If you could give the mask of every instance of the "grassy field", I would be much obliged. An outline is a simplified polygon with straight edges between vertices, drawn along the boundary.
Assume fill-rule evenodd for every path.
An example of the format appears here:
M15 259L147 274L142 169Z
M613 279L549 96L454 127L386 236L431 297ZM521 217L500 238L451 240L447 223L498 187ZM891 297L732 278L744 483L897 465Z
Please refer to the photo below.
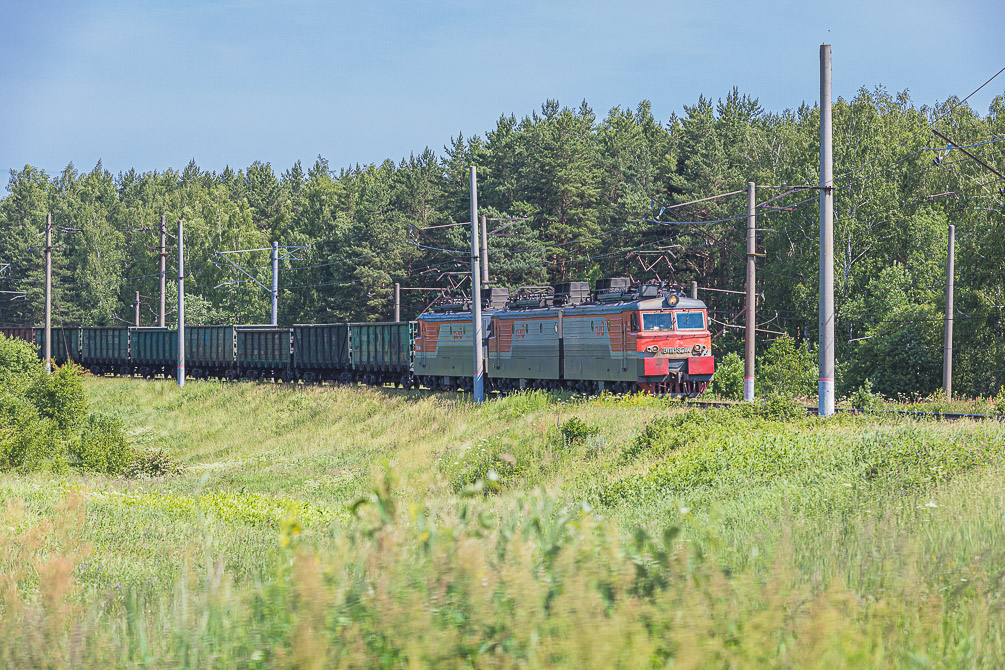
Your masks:
M0 537L0 667L682 667L999 667L1005 655L1005 427L1001 422L940 422L878 416L803 417L781 405L701 412L653 398L560 399L536 392L473 406L462 397L372 389L193 383L180 390L169 382L89 379L87 387L92 407L120 417L138 448L163 449L185 468L180 474L155 479L0 474L4 506Z

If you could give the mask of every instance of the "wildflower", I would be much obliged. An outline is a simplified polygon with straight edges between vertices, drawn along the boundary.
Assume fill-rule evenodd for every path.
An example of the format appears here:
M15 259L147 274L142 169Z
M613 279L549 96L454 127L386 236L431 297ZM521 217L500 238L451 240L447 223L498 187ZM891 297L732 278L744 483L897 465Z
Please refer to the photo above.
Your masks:
M929 503L926 503L925 507L932 508L937 508L938 506L937 504L931 501L927 502Z

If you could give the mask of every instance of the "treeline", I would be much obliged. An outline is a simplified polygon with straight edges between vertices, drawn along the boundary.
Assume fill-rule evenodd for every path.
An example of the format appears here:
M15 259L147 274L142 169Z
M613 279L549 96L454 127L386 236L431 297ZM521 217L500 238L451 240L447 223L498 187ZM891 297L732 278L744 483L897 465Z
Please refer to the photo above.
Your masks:
M162 213L172 234L180 217L186 226L187 321L257 323L268 321L269 294L219 258L217 251L270 247L272 239L291 249L280 265L280 323L390 319L394 281L408 287L442 287L465 278L468 227L447 225L468 220L468 166L478 166L480 211L491 218L490 259L493 282L512 286L627 274L735 291L744 289L745 193L674 206L745 188L748 181L771 187L818 184L819 110L810 106L773 114L735 89L718 101L702 98L665 122L656 121L646 101L633 110L616 108L600 119L585 102L575 109L550 101L527 117L504 116L484 135L456 136L438 153L429 149L400 161L333 169L322 157L306 169L299 162L280 174L267 162L214 174L192 163L180 171L111 174L100 165L83 174L70 165L56 176L29 166L11 174L7 197L0 202L0 262L11 263L2 275L2 295L0 321L12 325L41 321L45 213L54 220L54 313L56 323L114 325L132 321L135 291L142 293L142 323L155 322L158 296L158 229ZM867 378L885 395L930 393L940 386L947 227L956 223L956 389L969 394L992 394L1005 382L1003 181L959 150L941 151L931 125L961 145L987 143L967 149L990 166L1004 172L1005 98L998 96L984 116L955 98L934 107L914 105L907 95L865 90L834 105L835 271L840 391L856 388ZM817 333L818 217L817 192L761 188L758 212L758 307L762 341L788 334L812 344ZM742 295L708 291L720 352L737 348L742 322ZM271 283L268 251L229 256L265 285ZM434 293L404 292L403 314L411 318L423 309ZM168 322L173 321L174 282L168 281ZM169 250L169 277L176 264Z

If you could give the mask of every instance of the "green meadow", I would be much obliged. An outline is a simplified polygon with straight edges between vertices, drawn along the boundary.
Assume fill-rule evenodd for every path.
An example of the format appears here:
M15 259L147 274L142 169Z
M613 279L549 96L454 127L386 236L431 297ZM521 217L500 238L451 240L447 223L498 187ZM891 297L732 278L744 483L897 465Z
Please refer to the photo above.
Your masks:
M86 378L90 409L120 419L133 449L158 453L167 474L111 477L77 471L0 474L0 667L301 668L488 668L999 667L1005 655L1005 424L997 421L944 421L877 414L811 418L783 400L702 412L679 402L639 396L578 399L528 391L473 407L467 396L368 388L193 382L180 389L170 382Z

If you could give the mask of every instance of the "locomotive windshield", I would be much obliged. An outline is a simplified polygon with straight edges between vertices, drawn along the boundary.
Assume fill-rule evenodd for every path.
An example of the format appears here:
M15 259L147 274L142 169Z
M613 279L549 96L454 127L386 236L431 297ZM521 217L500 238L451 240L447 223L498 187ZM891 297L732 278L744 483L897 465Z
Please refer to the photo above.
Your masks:
M666 313L646 313L642 315L643 331L668 331L673 329L673 314L668 312Z
M703 312L679 312L676 314L677 324L678 330L700 330L704 328Z

